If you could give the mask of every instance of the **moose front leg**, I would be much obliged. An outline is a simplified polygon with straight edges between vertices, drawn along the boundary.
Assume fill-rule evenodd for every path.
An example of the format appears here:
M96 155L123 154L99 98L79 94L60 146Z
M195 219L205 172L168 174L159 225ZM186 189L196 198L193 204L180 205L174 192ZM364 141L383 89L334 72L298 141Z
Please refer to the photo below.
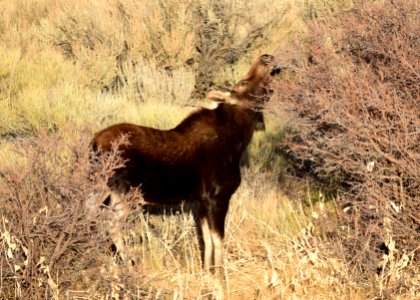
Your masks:
M228 206L228 201L218 201L221 199L212 197L201 203L200 210L200 221L204 245L203 265L205 270L212 271L219 269L223 266L223 248L224 228L224 224Z
M223 265L223 242L225 231L225 220L227 212L230 194L228 198L217 197L213 199L210 202L208 213L208 218L209 226L213 248L213 262L212 266L215 270L219 270Z

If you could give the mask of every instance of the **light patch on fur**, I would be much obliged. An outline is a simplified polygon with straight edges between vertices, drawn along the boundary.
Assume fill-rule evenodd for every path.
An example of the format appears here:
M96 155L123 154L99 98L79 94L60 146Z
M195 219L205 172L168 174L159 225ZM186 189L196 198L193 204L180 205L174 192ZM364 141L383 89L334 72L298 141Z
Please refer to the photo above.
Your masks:
M209 270L210 266L212 266L213 254L213 245L212 238L208 222L206 217L201 220L201 225L203 237L204 245L204 268L205 270Z
M102 193L92 193L88 195L85 202L84 203L87 210L89 216L91 217L95 217L100 206L110 194L109 192L106 192Z
M108 222L108 232L121 258L125 263L129 261L129 256L128 249L125 244L123 233L124 229L124 224L129 213L129 209L128 205L124 200L123 196L116 192L111 192L111 202L109 206L109 215L110 219Z
M207 95L207 99L213 100L214 101L223 102L227 99L231 97L231 93L229 92L225 92L218 90L210 90Z
M211 110L215 110L219 106L221 102L210 99L204 98L206 99L199 100L197 104L199 107Z
M221 267L223 264L223 241L219 234L217 232L213 231L211 231L211 235L213 243L214 251L214 266L217 267Z
M234 97L233 98L231 92L226 92L215 90L211 90L207 95L207 99L213 102L220 103L226 103L234 105L239 105L240 103L240 101Z
M237 99L233 97L230 97L226 99L226 103L234 105L240 105L240 101Z

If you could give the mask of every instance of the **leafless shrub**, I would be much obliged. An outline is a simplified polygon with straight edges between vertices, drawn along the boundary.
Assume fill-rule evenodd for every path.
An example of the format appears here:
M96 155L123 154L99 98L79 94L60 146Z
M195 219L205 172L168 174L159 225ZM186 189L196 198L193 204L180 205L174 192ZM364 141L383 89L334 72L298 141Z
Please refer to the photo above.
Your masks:
M83 134L74 141L67 136L69 132L63 129L59 134L43 133L37 137L15 144L15 153L18 163L0 170L0 234L0 263L2 282L0 292L0 298L6 299L13 298L31 299L46 298L56 298L69 290L86 290L94 286L106 294L112 282L118 281L110 275L109 270L105 273L100 270L112 261L106 253L111 245L105 230L108 220L108 211L100 208L99 201L113 169L122 163L114 152L105 159L93 163L89 158L89 135Z
M215 85L215 78L216 74L223 66L230 65L234 65L260 42L268 37L263 36L268 27L280 19L281 16L272 20L268 20L262 24L257 24L240 12L236 11L231 2L227 1L219 1L217 2L209 2L207 6L199 5L195 8L194 15L194 24L195 44L197 52L196 59L196 68L195 87L192 93L192 98L200 99L204 97L209 88ZM241 26L249 22L245 36L240 36Z
M420 209L420 169L419 44L418 32L419 24L419 5L417 1L386 1L366 4L356 2L352 10L337 17L329 26L318 22L313 23L305 42L294 49L294 53L282 51L281 56L292 72L278 86L279 99L296 118L298 131L288 142L288 149L297 169L311 175L325 184L334 184L338 192L338 201L343 206L341 224L345 225L338 235L343 245L349 262L364 280L375 278L379 293L383 297L389 297L393 293L412 291L415 287L413 274L419 262L420 221L418 216Z
M269 28L281 20L281 14L259 23L245 12L243 7L239 10L240 5L234 5L229 1L201 1L190 4L191 15L185 21L184 28L192 28L184 36L189 36L188 41L194 46L187 60L181 61L187 68L191 67L195 74L195 85L190 97L196 100L204 98L209 89L216 84L216 76L223 67L233 67L242 58L262 43L268 41L266 34ZM175 77L174 70L179 69L181 53L173 54L164 39L171 35L174 20L170 17L173 15L173 6L162 0L159 4L162 15L162 21L165 25L161 28L154 28L153 23L149 24L150 30L154 34L150 41L154 53L152 57L144 56L146 60L153 58L157 65L171 77ZM124 41L122 48L115 57L116 61L116 74L112 79L110 83L103 86L102 90L115 92L130 83L128 79L133 68L143 65L140 58L136 56L130 44ZM140 94L144 84L140 81L132 83L139 92L140 100L144 101ZM281 13L285 14L286 8Z

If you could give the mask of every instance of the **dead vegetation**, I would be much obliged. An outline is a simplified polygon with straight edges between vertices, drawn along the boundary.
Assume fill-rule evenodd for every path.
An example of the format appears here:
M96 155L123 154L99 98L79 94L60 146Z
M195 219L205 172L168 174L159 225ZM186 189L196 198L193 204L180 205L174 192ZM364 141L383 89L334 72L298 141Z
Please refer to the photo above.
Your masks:
M287 105L287 110L295 116L298 132L288 141L287 150L300 174L309 174L324 186L334 190L339 204L343 210L339 213L341 230L334 232L343 249L336 249L344 254L350 268L358 273L357 280L376 287L374 294L386 298L400 294L415 296L418 292L416 275L419 264L419 245L420 155L419 140L420 134L419 79L420 46L417 31L419 27L419 4L415 1L385 1L372 4L357 2L351 11L342 14L329 24L317 21L313 22L303 46L286 60L287 52L283 56L291 71L290 78L281 83L278 88L280 101Z
M123 265L116 265L110 249L111 244L107 233L111 211L105 208L100 209L98 201L103 193L112 169L121 164L113 152L100 164L89 159L89 130L79 131L68 125L54 133L42 132L37 137L2 143L0 180L1 214L0 240L1 298L14 299L110 298L121 299L192 299L204 297L239 299L250 298L263 299L275 297L302 297L316 300L321 295L328 297L333 293L347 296L360 294L362 290L354 286L352 277L348 275L343 261L333 258L332 253L314 233L313 219L330 211L323 206L313 207L308 215L303 206L288 199L277 189L273 180L251 171L244 172L244 183L234 196L226 224L226 258L223 272L225 279L222 283L202 270L195 226L191 214L178 212L155 215L143 214L136 209L124 225L124 238L137 264L133 269Z
M27 139L10 147L8 155L11 161L9 166L3 166L0 172L0 186L1 236L0 240L1 262L1 278L0 299L12 299L62 298L63 291L93 288L105 294L111 289L111 284L118 284L118 279L105 267L113 261L108 257L110 244L107 235L107 231L110 211L101 209L98 202L105 189L107 181L113 169L121 164L114 153L100 163L93 164L89 163L87 137L84 133L69 141L68 131L63 128L59 134L42 133L37 138ZM136 285L140 286L141 273L138 274Z
M197 52L190 61L195 64L195 87L190 97L197 99L204 98L206 94L212 86L216 85L216 76L221 68L233 68L236 63L245 56L259 44L266 42L269 38L266 36L269 27L277 23L282 19L282 15L280 14L259 24L254 20L243 14L229 1L221 1L217 2L210 2L205 6L197 6L194 10L194 22L195 48ZM227 80L223 82L218 83L229 87L233 84Z
M17 0L0 2L0 278L0 299L48 298L89 299L103 298L164 299L225 298L236 299L314 299L417 298L419 293L416 273L419 263L419 120L418 91L419 73L418 4L414 1L375 1L364 4L356 1L218 1L128 1L82 2ZM102 127L121 120L167 129L186 116L182 108L194 88L203 91L213 85L227 85L242 74L249 58L272 51L286 44L279 56L291 71L277 84L282 107L288 110L287 118L297 120L300 133L287 141L283 126L272 125L274 115L269 115L267 134L258 133L252 149L251 168L244 172L244 184L233 197L227 221L225 280L222 285L202 272L192 215L176 213L156 216L133 213L126 225L126 239L142 266L135 270L113 265L106 234L107 210L98 210L92 215L85 204L103 189L114 160L89 172L87 144L92 134L82 130L88 121ZM283 170L293 161L297 170L311 174L337 197L334 202L324 202L324 193L305 193L305 187L287 198L279 188L279 176L286 177ZM279 142L288 143L289 160L279 159ZM308 25L309 29L303 42L301 36Z

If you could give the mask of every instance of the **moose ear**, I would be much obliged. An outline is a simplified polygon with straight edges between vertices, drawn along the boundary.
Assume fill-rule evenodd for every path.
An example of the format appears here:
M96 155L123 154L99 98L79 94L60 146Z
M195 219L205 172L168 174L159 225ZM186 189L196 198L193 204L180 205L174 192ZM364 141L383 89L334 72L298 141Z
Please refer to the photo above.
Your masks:
M209 92L208 91L207 98L208 99L218 104L221 103L235 104L234 105L238 104L238 100L234 97L232 97L232 95L230 91L226 92L226 91L213 90Z
M207 95L207 98L213 101L220 102L227 102L227 98L228 100L231 96L231 93L229 92L225 92L217 90L211 90L213 91L209 91Z

